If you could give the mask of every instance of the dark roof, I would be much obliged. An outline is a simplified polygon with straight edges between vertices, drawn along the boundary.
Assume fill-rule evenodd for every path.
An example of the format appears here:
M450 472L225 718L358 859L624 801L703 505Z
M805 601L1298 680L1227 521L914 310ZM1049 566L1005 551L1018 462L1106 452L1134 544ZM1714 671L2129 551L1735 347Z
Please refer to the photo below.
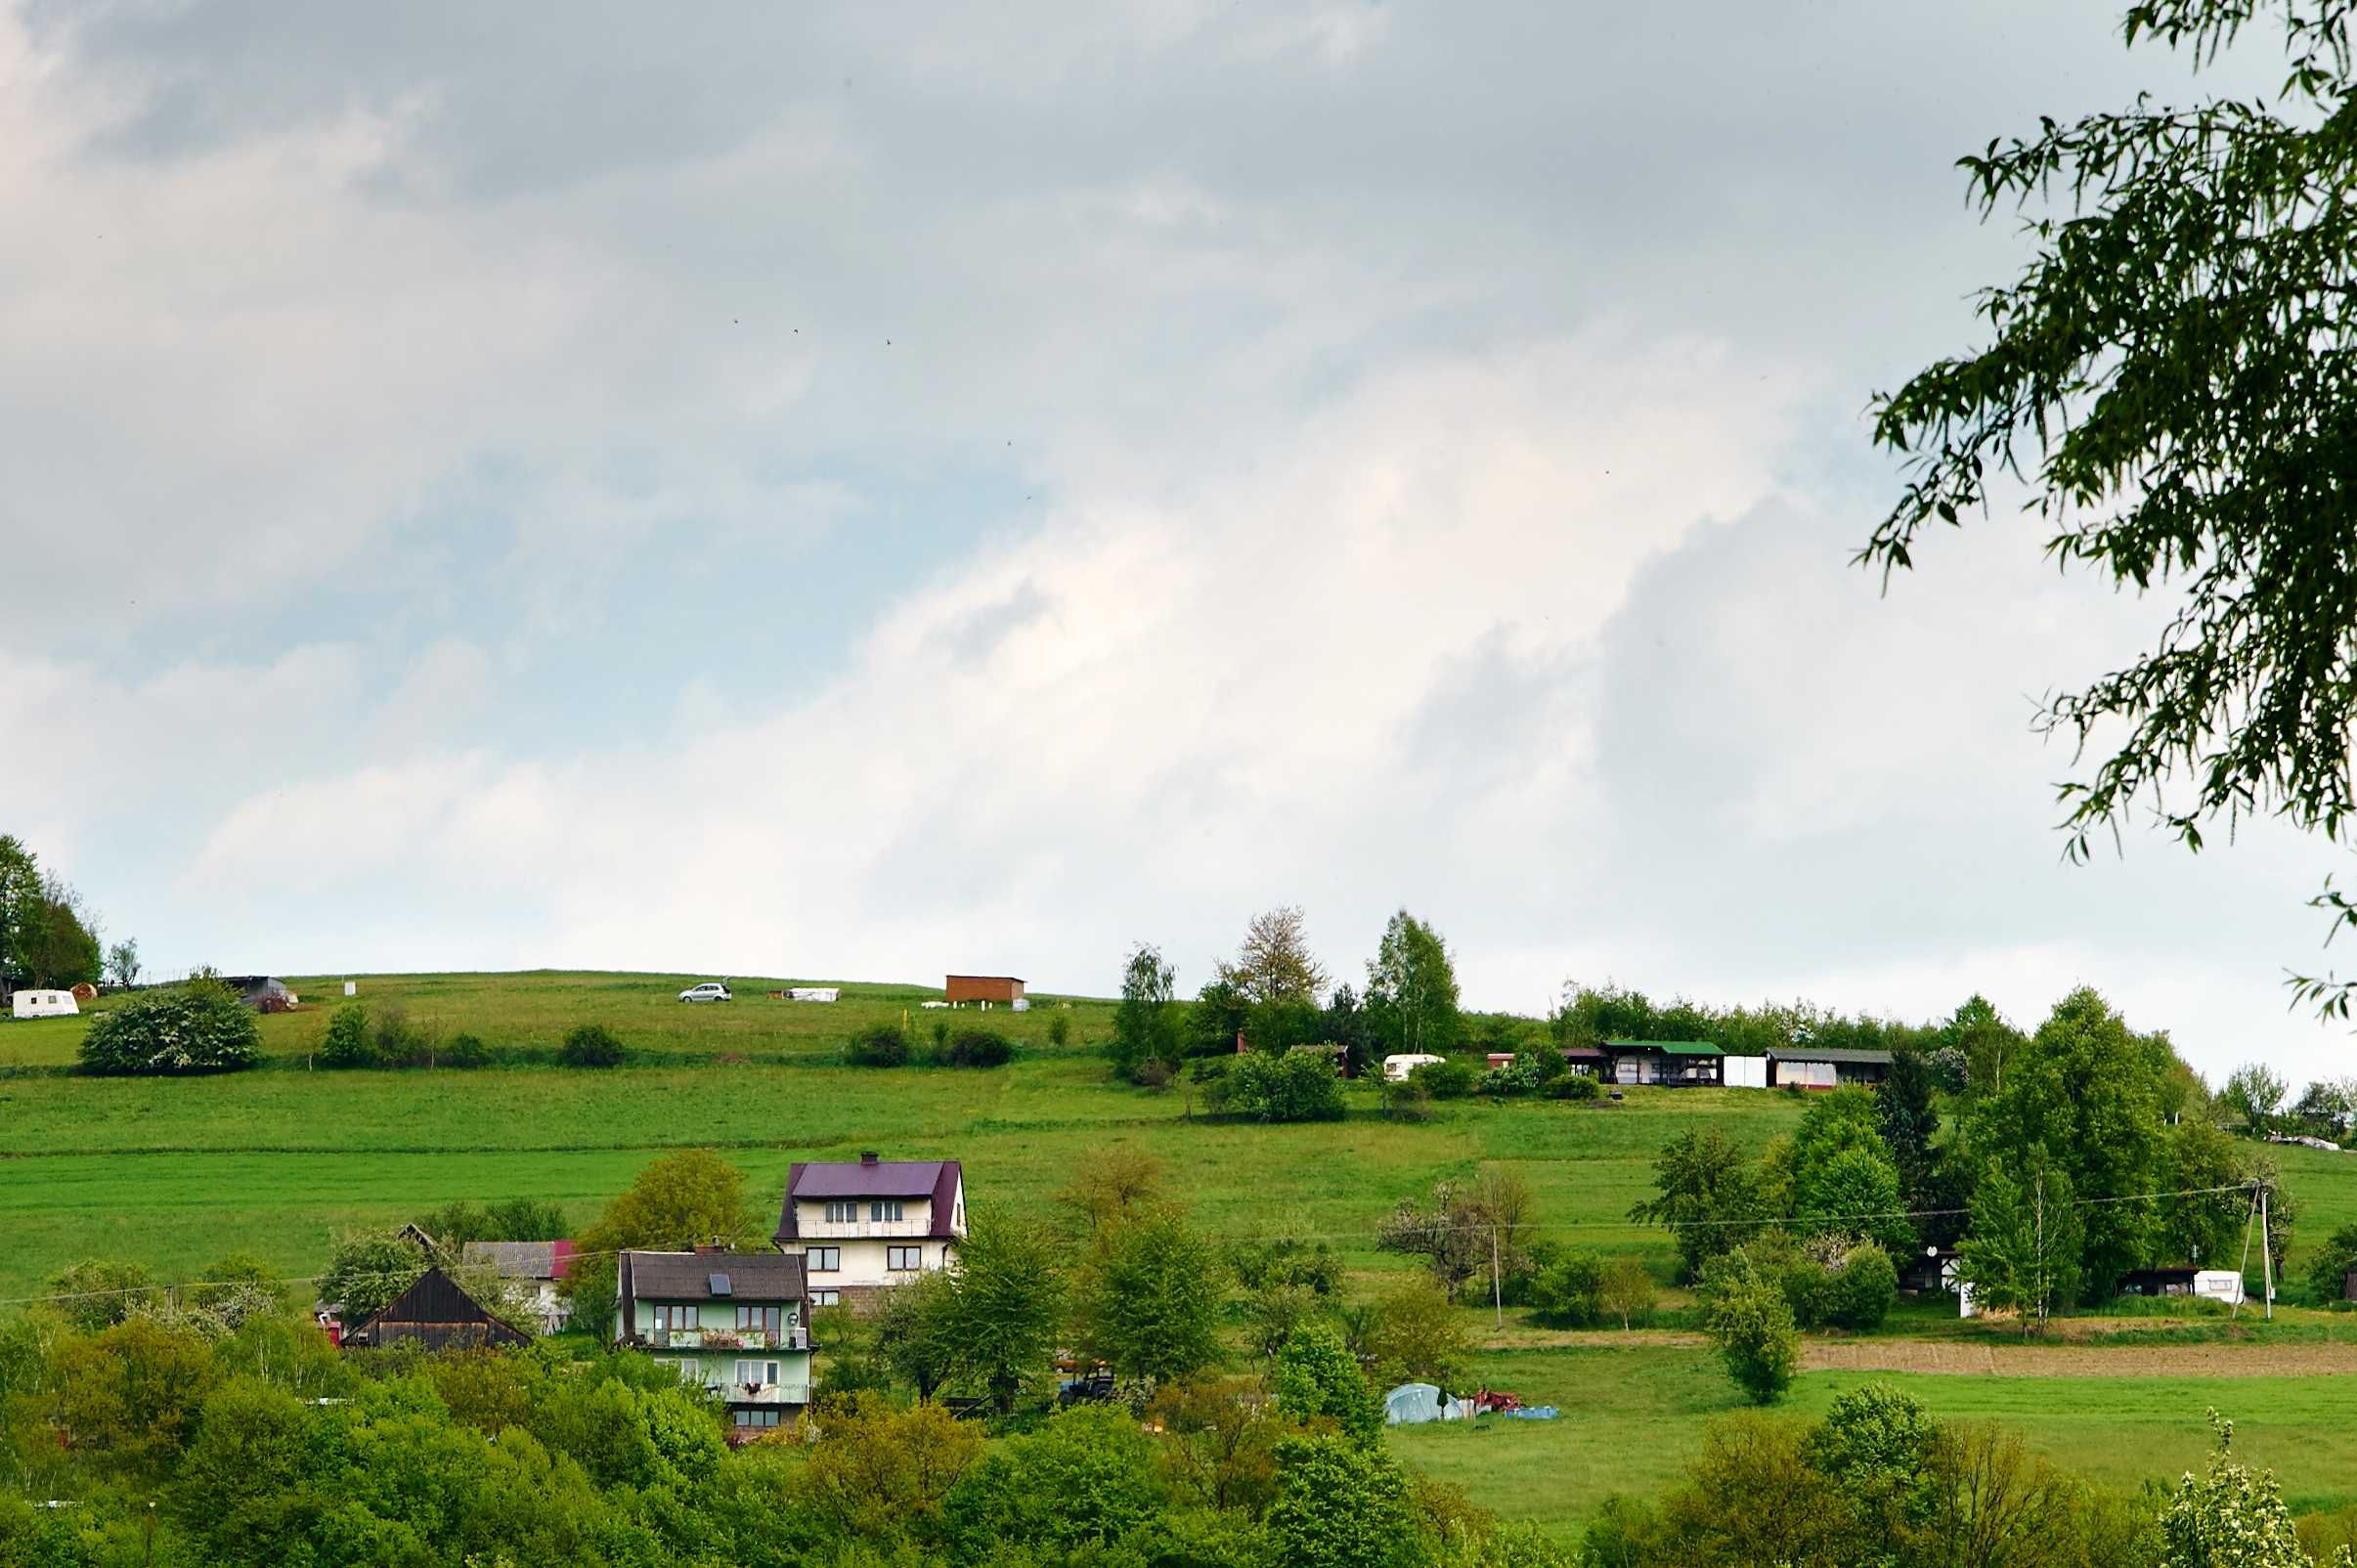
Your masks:
M1608 1053L1600 1047L1589 1046L1574 1046L1563 1048L1561 1054L1567 1060L1601 1060L1607 1057Z
M677 1302L704 1302L718 1299L759 1303L802 1299L806 1292L802 1258L773 1251L656 1251L629 1250L620 1254L620 1286L626 1301L636 1299Z
M1721 1056L1724 1053L1717 1046L1707 1042L1652 1040L1609 1040L1603 1043L1606 1052L1661 1052L1667 1054L1694 1056Z
M1890 1065L1894 1059L1891 1051L1859 1048L1814 1048L1797 1046L1769 1052L1771 1059L1783 1062L1820 1062L1839 1065Z
M796 1202L845 1198L930 1198L933 1237L952 1236L953 1199L962 1176L961 1161L798 1161L792 1165L774 1239L783 1241L799 1237Z
M347 1336L347 1342L384 1345L403 1339L418 1339L433 1348L461 1339L474 1339L484 1343L527 1344L529 1337L485 1308L439 1267L430 1267L403 1293Z
M503 1278L539 1281L563 1280L568 1272L576 1244L569 1241L469 1241L462 1247L463 1261L490 1263Z

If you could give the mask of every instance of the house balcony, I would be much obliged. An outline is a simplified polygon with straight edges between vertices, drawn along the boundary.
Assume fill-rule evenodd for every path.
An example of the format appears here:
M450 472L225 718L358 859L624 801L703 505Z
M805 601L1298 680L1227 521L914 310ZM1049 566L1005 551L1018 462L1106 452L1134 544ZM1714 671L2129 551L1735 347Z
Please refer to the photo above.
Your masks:
M646 1339L646 1343L658 1349L715 1351L748 1350L807 1352L810 1347L807 1328L798 1327L775 1332L762 1330L726 1328L667 1329L657 1328Z
M915 1215L901 1220L836 1222L802 1220L798 1225L799 1241L806 1243L828 1243L848 1240L904 1240L929 1238L934 1230L930 1218L924 1215Z
M771 1384L757 1384L729 1381L710 1385L714 1393L729 1405L781 1406L801 1406L809 1404L810 1386L807 1377Z

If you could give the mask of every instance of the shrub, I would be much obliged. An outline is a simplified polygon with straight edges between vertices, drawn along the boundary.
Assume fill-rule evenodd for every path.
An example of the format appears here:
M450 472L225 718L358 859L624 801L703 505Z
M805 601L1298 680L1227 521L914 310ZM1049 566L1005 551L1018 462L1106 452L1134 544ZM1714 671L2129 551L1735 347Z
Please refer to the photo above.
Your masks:
M125 1321L156 1297L146 1267L136 1263L89 1260L72 1265L50 1280L51 1288L60 1296L58 1307L68 1322L85 1332L96 1332Z
M1479 1092L1486 1096L1506 1098L1530 1096L1540 1091L1542 1080L1535 1060L1530 1053L1523 1053L1511 1064L1483 1072L1478 1081Z
M966 1028L955 1031L936 1059L943 1065L958 1067L988 1067L1003 1066L1012 1060L1015 1048L1010 1038L994 1031L979 1028Z
M1866 1332L1880 1327L1896 1299L1898 1285L1896 1266L1887 1252L1874 1243L1863 1243L1847 1253L1838 1268L1827 1272L1819 1296L1819 1318L1825 1325Z
M177 1074L236 1070L253 1067L259 1059L259 1028L253 1017L234 994L218 984L196 983L141 993L94 1020L79 1048L82 1070L102 1074Z
M1582 1072L1566 1072L1550 1081L1548 1092L1552 1098L1575 1102L1591 1102L1598 1099L1601 1093L1601 1085L1594 1075Z
M1563 1327L1592 1328L1602 1322L1606 1268L1601 1257L1590 1250L1574 1249L1541 1271L1531 1285L1532 1303L1544 1320Z
M1229 1265L1244 1289L1255 1291L1276 1286L1299 1285L1320 1296L1331 1295L1340 1284L1341 1260L1331 1243L1322 1238L1310 1242L1294 1236L1280 1236L1264 1241L1242 1241L1231 1243L1227 1255Z
M1387 1078L1380 1080L1379 1094L1385 1114L1393 1119L1419 1122L1430 1119L1432 1095L1427 1085L1413 1075L1407 1078L1395 1080Z
M1211 1090L1212 1109L1274 1122L1288 1122L1340 1119L1344 1111L1341 1084L1329 1058L1317 1053L1301 1052L1278 1056L1258 1052L1236 1058L1225 1076Z
M1639 1258L1622 1255L1606 1267L1598 1303L1602 1315L1620 1318L1624 1329L1645 1326L1652 1317L1657 1301L1657 1294L1652 1278Z
M331 1016L317 1058L321 1066L333 1068L369 1067L378 1065L376 1047L370 1031L367 1007L358 1001L341 1005Z
M582 1067L609 1067L621 1065L626 1051L618 1037L601 1024L588 1024L574 1027L566 1036L557 1057L562 1066Z
M1454 1099L1467 1097L1473 1093L1479 1080L1474 1070L1463 1063L1449 1060L1444 1062L1422 1065L1413 1069L1410 1075L1412 1081L1419 1082L1434 1099Z
M1172 1071L1167 1064L1157 1060L1150 1060L1139 1064L1132 1075L1134 1082L1153 1091L1165 1089L1172 1078Z
M851 1036L846 1047L847 1060L852 1065L889 1067L903 1066L909 1059L909 1043L903 1030L895 1024L884 1024L868 1027ZM945 1025L938 1025L945 1036Z
M1756 1267L1747 1254L1739 1250L1711 1265L1704 1283L1706 1331L1717 1345L1730 1376L1756 1404L1770 1404L1782 1395L1794 1376L1799 1359L1799 1336L1790 1305L1777 1282Z
M1070 1024L1069 1016L1059 1011L1049 1019L1047 1029L1047 1038L1052 1045L1060 1048L1066 1046L1069 1041Z
M441 1066L456 1068L473 1068L485 1066L490 1059L489 1049L481 1038L471 1032L461 1031L452 1037L440 1053L439 1060Z

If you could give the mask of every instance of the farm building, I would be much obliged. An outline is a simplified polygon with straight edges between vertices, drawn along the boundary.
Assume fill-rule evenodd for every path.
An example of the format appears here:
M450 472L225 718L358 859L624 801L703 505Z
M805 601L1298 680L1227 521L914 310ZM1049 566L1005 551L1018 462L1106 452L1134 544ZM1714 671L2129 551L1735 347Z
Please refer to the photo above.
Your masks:
M342 1335L342 1345L381 1347L411 1341L427 1350L529 1344L529 1336L488 1310L439 1267L431 1267L411 1286L370 1320Z
M1707 1042L1614 1040L1603 1042L1602 1048L1608 1058L1610 1081L1622 1084L1655 1084L1671 1086L1718 1086L1722 1080L1722 1049Z
M944 996L952 1005L973 1002L1010 1006L1025 998L1025 980L1013 977L957 975L945 976Z
M300 1000L282 980L270 976L223 976L219 981L238 993L241 1003L257 1012L272 1013L292 1011Z
M876 1153L863 1153L857 1161L795 1162L791 1167L778 1225L772 1239L780 1250L803 1258L812 1306L861 1302L888 1285L947 1266L966 1231L960 1160L883 1161Z
M1797 1047L1768 1054L1769 1087L1831 1088L1845 1085L1878 1083L1888 1074L1893 1053L1883 1050L1841 1048Z
M78 1015L79 1008L71 991L60 989L38 989L26 988L14 991L11 999L13 1017L17 1019L73 1016Z
M2120 1278L2116 1294L2122 1296L2198 1296L2232 1304L2245 1300L2243 1276L2235 1270L2205 1270L2183 1266L2131 1271Z
M559 1288L570 1268L576 1245L569 1241L512 1242L469 1241L462 1247L463 1262L489 1264L513 1289L531 1296L543 1332L560 1332L569 1323L570 1307Z

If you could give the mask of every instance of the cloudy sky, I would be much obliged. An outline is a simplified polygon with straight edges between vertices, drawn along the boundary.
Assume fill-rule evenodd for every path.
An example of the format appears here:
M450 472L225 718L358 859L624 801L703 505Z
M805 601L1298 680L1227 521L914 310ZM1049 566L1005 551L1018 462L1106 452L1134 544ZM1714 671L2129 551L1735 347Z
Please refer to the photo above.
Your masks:
M1976 226L1950 160L1993 135L2188 81L2170 57L2123 54L2109 4L1591 6L1288 0L877 7L0 4L0 684L10 708L0 810L152 963L294 972L563 965L871 979L1010 969L1044 988L1110 992L1130 941L1159 940L1192 987L1258 907L1299 901L1331 967L1353 973L1401 904L1450 936L1472 1003L1539 1011L1567 979L1933 1016L1979 987L2026 1024L2084 980L2216 1071L2262 1053L2302 1074L2341 1070L2348 1040L2285 1011L2285 967L2316 964L2325 849L2265 830L2199 858L2139 835L2087 868L2063 864L2051 788L2072 761L2028 726L2036 695L2127 657L2156 612L2043 566L2034 525L2010 519L1940 541L1889 594L1847 561L1895 493L1860 416L1870 391L1973 339L1966 294L2019 258L2010 225Z

